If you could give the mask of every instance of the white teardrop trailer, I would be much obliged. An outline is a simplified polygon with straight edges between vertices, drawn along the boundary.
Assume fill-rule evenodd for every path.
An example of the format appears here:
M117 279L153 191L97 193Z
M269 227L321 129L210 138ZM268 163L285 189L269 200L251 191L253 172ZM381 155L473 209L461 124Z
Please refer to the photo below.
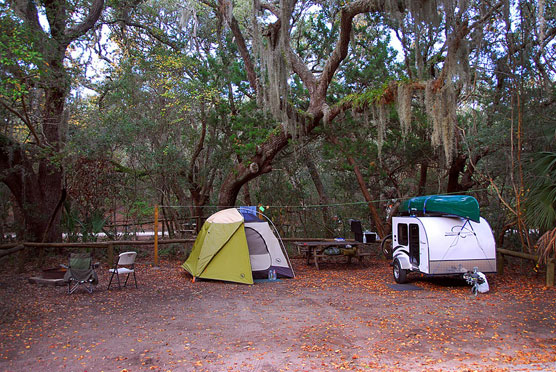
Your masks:
M394 279L398 283L406 283L408 273L417 272L429 275L461 275L469 282L470 275L477 272L488 273L496 273L496 252L494 236L488 222L479 216L479 205L475 198L470 196L456 195L447 196L434 195L412 198L401 204L399 211L401 216L392 218L392 262Z

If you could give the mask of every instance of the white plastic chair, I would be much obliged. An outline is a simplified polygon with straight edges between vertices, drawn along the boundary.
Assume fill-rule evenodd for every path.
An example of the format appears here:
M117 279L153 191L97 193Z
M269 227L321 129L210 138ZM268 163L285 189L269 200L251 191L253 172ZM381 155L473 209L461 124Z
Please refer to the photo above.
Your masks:
M137 287L137 283L134 264L137 254L136 252L130 252L124 252L120 254L118 260L113 268L108 271L112 274L111 276L108 288L109 289L114 276L116 275L118 283L119 288L122 288L119 276L127 274L126 279L124 283L124 287L126 287L129 277L133 273L136 289Z

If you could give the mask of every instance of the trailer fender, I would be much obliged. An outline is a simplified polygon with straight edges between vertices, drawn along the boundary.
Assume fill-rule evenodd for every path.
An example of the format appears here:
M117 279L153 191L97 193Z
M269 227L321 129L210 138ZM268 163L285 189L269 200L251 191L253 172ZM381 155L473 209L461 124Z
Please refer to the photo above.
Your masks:
M406 247L399 246L394 249L392 264L396 259L400 262L400 269L411 270L411 266L410 262L409 255L404 249Z

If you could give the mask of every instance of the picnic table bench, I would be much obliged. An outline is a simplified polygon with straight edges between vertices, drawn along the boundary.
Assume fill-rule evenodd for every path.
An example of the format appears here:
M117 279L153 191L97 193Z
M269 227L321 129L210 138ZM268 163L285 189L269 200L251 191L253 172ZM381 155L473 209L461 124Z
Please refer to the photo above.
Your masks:
M326 250L333 247L340 248L341 255L347 257L348 263L351 263L352 258L357 258L360 264L364 256L371 256L370 250L365 250L362 248L371 244L352 240L347 241L345 240L338 241L332 240L323 240L321 241L299 241L294 243L298 248L300 252L304 253L308 265L314 262L316 268L319 269L319 259L327 258L332 256L326 253Z

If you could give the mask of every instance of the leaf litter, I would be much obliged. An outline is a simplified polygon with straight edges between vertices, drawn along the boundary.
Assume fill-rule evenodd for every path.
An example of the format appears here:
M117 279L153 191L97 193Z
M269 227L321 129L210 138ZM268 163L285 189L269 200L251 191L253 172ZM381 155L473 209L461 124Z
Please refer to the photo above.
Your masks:
M192 281L180 266L180 261L163 260L158 268L153 268L148 257L136 265L139 288L107 289L108 267L102 266L97 270L100 281L92 295L82 290L66 295L66 287L42 286L28 283L32 268L23 274L7 269L0 276L0 369L4 371L36 370L79 371L280 371L344 370L363 371L378 369L389 371L485 371L556 370L556 289L544 287L542 275L528 276L509 268L504 276L488 275L491 292L474 297L463 280L413 277L412 283L424 289L419 291L395 291L387 285L393 282L390 266L384 260L372 259L361 264L324 264L320 271L306 265L304 259L293 259L297 278L273 283L260 283L251 286L213 281Z

